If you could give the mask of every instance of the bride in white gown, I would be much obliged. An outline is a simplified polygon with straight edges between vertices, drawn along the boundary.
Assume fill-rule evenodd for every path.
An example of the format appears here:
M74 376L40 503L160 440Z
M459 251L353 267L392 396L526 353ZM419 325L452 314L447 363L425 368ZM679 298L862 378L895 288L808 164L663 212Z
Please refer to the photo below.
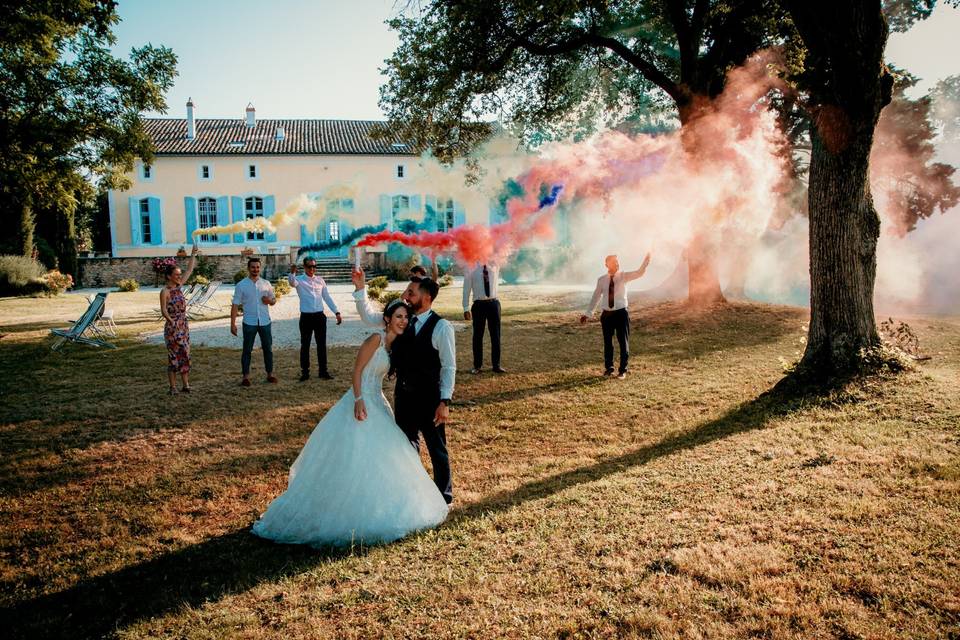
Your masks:
M382 381L390 366L389 350L407 326L410 309L399 299L384 310L385 332L371 335L360 348L353 376L353 385L320 421L291 467L287 490L273 501L252 530L255 535L281 543L306 544L317 546L384 543L399 539L412 532L436 526L446 518L448 507L437 487L427 474L415 449L395 422L393 411L382 391Z

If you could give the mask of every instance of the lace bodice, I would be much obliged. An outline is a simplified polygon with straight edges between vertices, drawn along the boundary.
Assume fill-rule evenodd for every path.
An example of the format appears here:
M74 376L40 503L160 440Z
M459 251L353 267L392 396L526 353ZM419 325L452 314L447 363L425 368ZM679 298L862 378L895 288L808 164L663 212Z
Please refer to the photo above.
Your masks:
M382 389L383 379L389 370L390 366L390 358L385 346L385 336L382 332L380 335L380 343L370 360L365 367L361 375L361 383L362 393L364 397L382 395Z

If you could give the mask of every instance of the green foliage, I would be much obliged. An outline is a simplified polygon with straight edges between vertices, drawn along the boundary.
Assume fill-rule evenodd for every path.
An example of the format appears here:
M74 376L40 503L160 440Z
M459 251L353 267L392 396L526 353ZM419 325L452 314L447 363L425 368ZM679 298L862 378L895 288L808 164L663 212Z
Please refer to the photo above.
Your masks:
M233 276L233 283L236 284L238 283L248 276L248 272L244 269L237 271Z
M110 50L116 41L112 30L119 20L115 3L104 0L27 0L3 3L3 19L0 23L0 116L0 185L0 208L7 228L15 231L7 242L25 256L32 250L36 222L44 217L61 216L64 220L51 225L59 236L46 238L59 253L76 251L74 215L80 202L93 200L96 178L105 188L124 188L130 185L124 174L133 170L135 159L152 160L152 145L139 117L143 111L166 111L164 94L173 84L177 58L169 48L148 45L132 49L128 60L116 59ZM61 244L60 237L70 240Z
M282 277L273 282L274 291L277 298L278 299L285 295L289 293L292 289L286 277Z
M402 296L403 291L385 291L380 294L378 300L385 306L398 299Z
M122 279L118 281L117 285L120 292L131 292L139 290L140 287L139 282L134 279L128 279Z
M46 273L45 267L39 262L27 257L15 255L0 255L0 295L27 295L37 293L44 290L46 286L43 279Z
M727 71L761 48L781 42L791 26L778 2L763 0L748 2L706 0L695 4L649 0L625 3L581 3L523 0L516 2L454 3L432 0L416 15L402 15L388 22L399 38L399 46L387 63L388 82L381 90L381 104L394 128L443 160L467 153L478 138L479 121L489 113L498 113L510 128L534 142L589 134L601 127L628 123L628 128L661 129L668 126L666 117L691 105L695 96L715 97L722 91Z
M453 282L453 276L447 272L446 274L442 275L438 278L437 283L441 288L451 285Z
M388 286L389 282L388 278L385 276L377 276L367 281L367 288L374 288L383 289Z
M199 285L204 285L209 284L210 280L206 277L202 275L192 274L189 280L188 284Z
M216 277L218 265L215 261L203 255L197 255L194 270L191 276L190 283L197 283L199 278L203 278L207 284Z
M540 253L538 249L525 247L520 249L517 253L510 257L506 264L500 270L500 277L508 284L516 284L523 279L537 279L543 267L543 263L540 257Z

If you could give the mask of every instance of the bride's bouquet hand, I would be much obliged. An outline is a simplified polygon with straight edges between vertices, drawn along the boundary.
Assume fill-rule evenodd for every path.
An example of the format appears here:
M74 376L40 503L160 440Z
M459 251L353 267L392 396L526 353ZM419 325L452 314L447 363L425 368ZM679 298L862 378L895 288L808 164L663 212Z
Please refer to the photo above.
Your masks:
M355 401L354 410L355 418L359 421L363 421L367 418L367 413L363 399L358 399Z

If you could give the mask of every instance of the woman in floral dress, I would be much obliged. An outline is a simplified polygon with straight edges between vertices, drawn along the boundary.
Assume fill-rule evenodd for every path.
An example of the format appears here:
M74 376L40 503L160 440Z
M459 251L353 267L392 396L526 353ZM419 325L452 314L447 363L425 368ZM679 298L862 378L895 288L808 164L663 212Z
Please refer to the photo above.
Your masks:
M176 381L176 373L180 374L182 381L182 392L189 393L190 350L189 331L186 309L186 300L181 288L182 283L188 280L194 268L198 248L194 244L188 267L184 274L176 264L168 266L164 271L166 282L160 293L160 310L165 319L164 336L168 354L168 367L169 395L177 394Z

